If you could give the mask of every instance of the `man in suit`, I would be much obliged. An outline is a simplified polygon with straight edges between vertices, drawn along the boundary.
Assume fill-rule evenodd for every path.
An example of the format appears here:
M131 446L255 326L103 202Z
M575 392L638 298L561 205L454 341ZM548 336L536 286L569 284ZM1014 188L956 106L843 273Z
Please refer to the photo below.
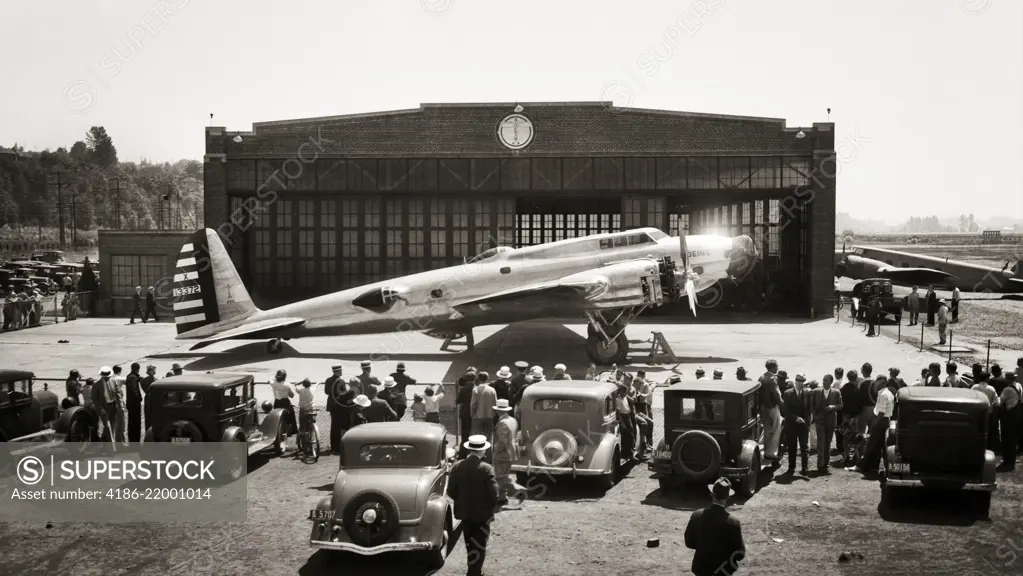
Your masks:
M460 450L460 458L467 458L467 453L463 447L472 433L472 406L471 402L477 378L476 369L470 366L464 375L459 378L457 382L456 399L456 405L458 413L459 435L463 446Z
M142 407L143 397L141 387L140 363L132 363L130 372L125 381L125 389L127 413L127 441L137 443L141 440L142 416Z
M858 383L860 394L860 416L857 422L860 433L866 433L870 428L874 419L874 407L877 395L873 390L874 382L874 378L872 375L872 364L865 362L861 367L861 377Z
M494 381L492 386L495 390L498 399L511 400L510 391L512 374L508 366L502 366L499 371L495 374L496 380Z
M801 459L801 474L805 476L808 472L808 433L812 418L811 401L810 394L805 388L805 378L797 378L793 386L783 394L782 409L785 421L789 464L787 474L794 474L797 448L797 441Z
M693 512L684 534L685 546L695 552L690 572L696 576L729 576L735 573L746 556L744 542L739 521L730 515L725 508L731 490L730 482L724 478L719 478L712 487L713 503L706 508Z
M132 297L133 309L130 319L130 324L134 324L136 314L138 314L144 324L146 321L146 316L142 308L142 301L141 286L136 286L135 291Z
M498 399L494 409L498 415L494 433L495 439L493 444L494 452L494 466L498 484L500 489L498 505L502 506L508 503L508 493L516 497L520 506L526 495L525 488L517 483L512 468L513 463L519 458L520 448L518 442L518 423L511 414L512 409L507 399Z
M510 379L509 396L513 409L516 407L521 397L520 392L526 385L529 380L528 372L529 364L524 361L518 361L514 363L517 373Z
M146 307L143 319L144 323L151 314L153 321L160 321L156 314L156 309L155 288L149 285L146 297Z
M822 387L812 392L813 419L816 427L818 443L817 450L817 470L827 474L830 462L830 448L837 425L837 417L843 408L842 397L839 391L833 387L834 377L830 374L826 374L823 379Z
M467 553L468 576L482 576L491 524L498 501L499 489L494 469L491 465L483 461L484 454L492 446L485 436L475 435L462 445L468 454L467 458L456 463L450 473L446 495L454 501L454 516L462 522L462 530Z
M928 289L926 296L927 318L927 326L934 326L935 320L935 314L937 313L938 305L938 300L932 284Z
M363 414L368 422L393 422L398 420L396 413L387 401L378 397L376 386L368 386L365 395L370 401L370 405L363 410Z
M472 426L473 433L484 435L489 441L493 439L495 414L494 410L497 400L496 391L489 384L489 376L486 372L482 371L477 374L479 382L473 390L470 402L470 409L473 421Z
M919 320L920 300L917 286L913 286L912 291L907 298L907 306L909 314L909 325L913 326L918 324Z
M766 371L759 381L761 385L759 402L763 425L763 441L765 448L765 460L770 461L774 466L778 466L781 458L778 454L781 430L781 397L777 380L778 365L776 361L772 359L765 362Z
M367 360L359 363L362 371L356 378L357 381L350 383L355 389L357 395L361 394L369 396L368 389L372 387L381 388L380 380L371 374L371 362Z
M406 374L406 366L404 362L399 362L396 367L396 371L389 376L394 379L396 385L392 393L395 401L395 408L400 421L407 409L407 387L410 385L416 385L417 381Z
M330 449L333 454L340 454L341 437L350 424L350 415L342 409L340 401L342 394L350 390L343 376L343 365L333 365L332 370L332 375L324 381L324 390L326 397L326 407L331 419L330 432ZM350 403L354 395L347 401Z
M895 394L897 390L897 383L885 379L886 384L877 397L873 411L875 418L871 426L867 446L861 459L855 466L846 468L847 471L858 472L871 477L876 476L885 447L885 434L888 429L890 421L894 414L895 406Z

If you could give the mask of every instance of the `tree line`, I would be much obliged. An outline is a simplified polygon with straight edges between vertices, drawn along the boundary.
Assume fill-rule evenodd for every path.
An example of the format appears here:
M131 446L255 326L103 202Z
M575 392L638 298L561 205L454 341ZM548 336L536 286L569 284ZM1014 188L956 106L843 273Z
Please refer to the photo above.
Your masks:
M54 151L27 151L16 145L11 149L0 149L0 229L21 231L28 235L34 229L58 227L62 221L66 229L93 230L98 228L136 230L175 229L194 229L202 226L203 200L203 164L195 160L180 160L174 163L124 162L118 160L116 146L103 126L93 126L87 133L84 141L77 141L68 149L61 147Z

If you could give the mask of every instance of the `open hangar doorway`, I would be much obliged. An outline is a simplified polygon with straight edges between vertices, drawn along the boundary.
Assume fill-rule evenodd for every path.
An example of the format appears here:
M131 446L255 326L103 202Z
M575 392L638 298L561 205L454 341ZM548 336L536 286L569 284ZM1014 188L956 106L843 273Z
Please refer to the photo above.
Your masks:
M789 189L750 193L717 191L713 194L701 193L672 196L666 199L669 233L695 235L714 234L732 237L746 235L753 239L762 257L762 267L754 275L740 282L723 282L719 288L706 291L699 296L697 309L736 310L760 310L789 313L808 311L810 275L808 256L808 211L800 196Z

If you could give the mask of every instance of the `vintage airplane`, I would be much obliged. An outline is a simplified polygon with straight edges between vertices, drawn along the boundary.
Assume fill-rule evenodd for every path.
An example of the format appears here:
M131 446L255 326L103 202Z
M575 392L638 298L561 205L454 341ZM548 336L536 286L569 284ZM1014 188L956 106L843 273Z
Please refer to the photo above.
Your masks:
M883 277L891 279L893 283L905 286L926 286L931 285L951 288L957 285L962 292L981 292L1014 293L1023 292L1023 280L1020 276L1021 263L1017 262L1015 271L1007 263L1001 270L981 265L955 261L947 258L928 256L880 248L856 246L848 254L844 245L842 251L836 251L836 275L858 280Z
M309 299L262 311L253 304L215 229L197 230L181 250L173 283L173 306L179 339L200 339L193 350L224 340L269 338L267 352L279 353L282 340L301 337L386 333L396 331L421 331L433 337L449 339L465 334L471 347L472 327L546 317L587 316L589 326L586 348L592 361L604 365L626 362L629 346L624 329L643 309L687 296L694 316L697 294L724 280L740 281L756 270L760 255L751 237L695 236L671 237L654 227L593 235L522 248L496 247L485 251L460 265L396 278Z

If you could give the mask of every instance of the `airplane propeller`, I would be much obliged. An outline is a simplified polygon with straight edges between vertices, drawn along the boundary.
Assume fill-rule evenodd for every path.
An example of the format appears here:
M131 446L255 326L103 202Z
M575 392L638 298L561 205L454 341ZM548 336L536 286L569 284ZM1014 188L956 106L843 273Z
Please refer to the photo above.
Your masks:
M682 272L685 278L684 283L684 290L689 300L691 310L695 318L696 315L696 299L695 280L698 276L689 264L688 253L685 232L679 234L680 241Z

